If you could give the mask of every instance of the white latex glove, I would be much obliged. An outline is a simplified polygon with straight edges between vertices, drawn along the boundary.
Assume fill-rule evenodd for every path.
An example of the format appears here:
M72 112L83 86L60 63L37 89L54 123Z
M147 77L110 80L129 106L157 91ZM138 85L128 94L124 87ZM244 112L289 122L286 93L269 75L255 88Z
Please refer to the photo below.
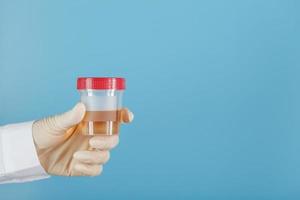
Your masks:
M33 127L33 135L39 159L41 164L48 174L64 176L95 176L100 174L102 170L102 165L108 161L110 156L109 151L117 145L119 141L119 135L109 136L94 136L92 137L81 135L78 129L78 125L83 118L85 113L85 105L79 102L73 109L63 114L50 117L34 122ZM133 115L128 109L122 109L121 116L122 122L128 123L132 121Z

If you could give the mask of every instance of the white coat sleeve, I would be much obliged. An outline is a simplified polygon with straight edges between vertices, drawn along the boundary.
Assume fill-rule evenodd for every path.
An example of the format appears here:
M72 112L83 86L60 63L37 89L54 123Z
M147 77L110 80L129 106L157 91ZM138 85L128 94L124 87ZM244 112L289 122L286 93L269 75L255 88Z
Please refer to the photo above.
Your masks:
M31 181L45 178L49 177L41 165L38 158L33 139L32 134L32 128L33 120L32 122L28 122L8 125L0 127L0 183L11 183Z

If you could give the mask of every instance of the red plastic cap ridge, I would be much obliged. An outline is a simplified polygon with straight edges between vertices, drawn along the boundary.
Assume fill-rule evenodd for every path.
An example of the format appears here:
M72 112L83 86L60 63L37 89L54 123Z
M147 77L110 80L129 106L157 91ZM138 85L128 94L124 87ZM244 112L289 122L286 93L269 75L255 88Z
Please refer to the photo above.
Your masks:
M79 77L77 80L77 89L80 90L88 89L103 90L111 89L120 90L125 90L126 88L126 83L125 78L117 77Z

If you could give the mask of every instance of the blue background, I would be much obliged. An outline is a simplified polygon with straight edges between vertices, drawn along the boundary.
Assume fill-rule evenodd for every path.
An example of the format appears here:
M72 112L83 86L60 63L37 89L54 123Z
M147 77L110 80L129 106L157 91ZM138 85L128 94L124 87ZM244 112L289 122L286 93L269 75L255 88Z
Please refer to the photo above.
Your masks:
M122 199L151 199L155 198L194 199L300 199L300 92L298 88L300 68L300 2L295 0L276 0L180 1L168 0L140 1L52 0L46 1L30 0L24 1L0 0L0 89L1 95L0 125L36 119L69 110L79 99L75 86L77 76L120 76L128 78L128 88L125 97L125 105L133 110L136 118L131 125L123 126L120 145L112 154L110 162L105 166L103 175L95 178L75 178L53 177L49 179L25 184L0 185L0 199L7 199Z

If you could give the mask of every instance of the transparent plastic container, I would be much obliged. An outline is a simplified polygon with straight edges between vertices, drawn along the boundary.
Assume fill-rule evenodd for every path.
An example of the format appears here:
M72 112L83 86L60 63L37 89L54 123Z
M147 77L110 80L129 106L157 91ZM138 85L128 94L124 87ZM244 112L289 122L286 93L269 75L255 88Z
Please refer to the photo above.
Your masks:
M118 134L120 129L121 119L122 99L123 93L125 89L125 78L103 77L80 77L77 81L77 88L80 94L81 102L85 104L86 108L86 113L83 120L79 126L80 132L84 135L111 135Z

